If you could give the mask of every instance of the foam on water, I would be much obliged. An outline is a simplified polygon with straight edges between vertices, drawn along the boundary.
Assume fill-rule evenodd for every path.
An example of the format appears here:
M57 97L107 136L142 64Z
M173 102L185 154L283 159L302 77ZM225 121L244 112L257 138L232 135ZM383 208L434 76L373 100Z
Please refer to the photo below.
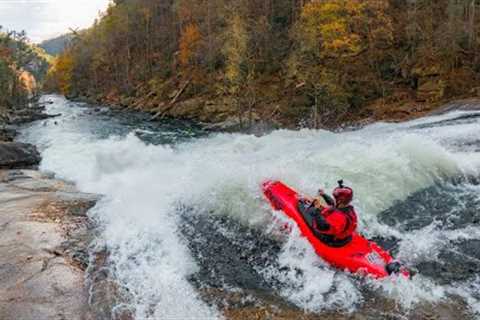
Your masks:
M43 147L42 169L52 171L62 177L76 182L83 191L104 194L105 198L89 214L103 226L102 239L111 251L117 278L134 296L134 307L138 318L216 318L221 316L215 308L204 303L187 279L196 269L195 262L189 253L185 241L179 234L180 219L174 209L181 203L211 214L225 214L253 227L270 229L272 212L263 200L258 186L265 179L281 179L302 192L313 194L320 185L331 190L339 177L354 187L356 194L355 204L360 214L360 230L369 236L393 234L401 239L400 256L407 259L416 259L407 253L427 254L442 242L442 237L453 237L458 235L441 235L430 229L404 234L377 221L377 214L413 193L451 176L479 173L480 157L476 154L455 153L440 141L456 136L454 131L446 132L439 141L431 131L408 130L408 126L381 124L359 131L336 134L319 130L286 131L279 130L262 137L238 134L218 134L176 145L147 145L133 133L123 136L98 137L94 127L81 120L83 109L70 108L61 97L49 97L55 100L49 111L63 113L58 126L37 124L24 131L22 139L37 143ZM349 312L363 299L354 278L325 266L305 240L299 237L298 230L294 227L278 258L279 265L288 271L262 269L265 278L274 278L284 284L280 289L282 296L310 312L339 307ZM391 280L372 282L371 286L398 300L406 308L419 301L443 299L446 290L421 277L411 281ZM471 305L478 304L478 300L463 292L469 297ZM479 230L475 228L470 234L478 234ZM424 237L421 246L418 237Z
M280 294L305 310L311 312L319 312L328 308L333 308L349 312L353 311L356 304L362 301L362 295L356 287L354 281L345 274L336 271L330 268L321 260L318 257L311 246L306 239L300 236L299 230L295 225L291 224L291 233L283 247L278 259L278 266L273 267L271 266L262 269L261 272L267 279L272 279L281 283L280 289Z
M475 279L466 283L458 284L449 288L449 291L462 297L466 300L472 312L478 316L480 315L480 277L478 274Z

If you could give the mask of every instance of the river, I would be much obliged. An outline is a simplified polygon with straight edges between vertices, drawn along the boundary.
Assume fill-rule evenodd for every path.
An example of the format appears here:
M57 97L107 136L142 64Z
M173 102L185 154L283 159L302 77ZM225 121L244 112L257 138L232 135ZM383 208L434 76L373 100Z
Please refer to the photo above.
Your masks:
M243 293L243 302L269 295L304 312L315 314L326 312L346 314L360 310L374 296L393 302L395 313L407 315L420 305L450 302L463 306L472 318L480 316L480 111L457 111L398 124L377 123L359 130L336 133L320 130L278 130L259 137L245 134L207 133L199 127L180 122L150 123L146 114L114 112L106 108L71 102L60 96L42 96L43 101L52 101L46 112L53 114L62 113L60 117L33 123L23 128L19 139L37 145L42 153L41 170L55 173L58 177L75 182L82 191L103 194L103 199L88 213L97 226L97 240L92 246L109 248L110 268L120 286L130 293L126 307L133 311L138 319L222 319L223 301L205 298L204 292L214 289L231 293ZM321 261L294 227L291 233L282 232L280 227L285 219L271 210L262 197L259 185L266 178L281 179L302 192L313 194L320 186L330 191L341 177L355 189L355 205L360 216L360 232L391 249L396 256L419 273L411 281L400 278L381 280L365 280L331 268Z

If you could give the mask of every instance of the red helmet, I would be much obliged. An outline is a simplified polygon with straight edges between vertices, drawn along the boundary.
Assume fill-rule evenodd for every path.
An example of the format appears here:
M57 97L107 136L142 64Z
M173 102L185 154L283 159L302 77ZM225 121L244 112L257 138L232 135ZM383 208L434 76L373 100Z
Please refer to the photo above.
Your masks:
M341 180L337 183L339 183L339 187L335 188L333 192L333 195L335 199L337 204L340 202L344 204L348 204L352 201L353 197L353 190L349 187L347 187L343 186L343 181Z

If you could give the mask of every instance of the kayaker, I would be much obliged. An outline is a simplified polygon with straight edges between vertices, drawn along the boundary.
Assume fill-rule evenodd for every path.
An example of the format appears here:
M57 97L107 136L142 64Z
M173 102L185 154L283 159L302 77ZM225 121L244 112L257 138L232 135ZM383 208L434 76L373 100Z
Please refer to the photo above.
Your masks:
M349 187L343 186L343 181L339 181L339 186L333 190L333 196L334 200L320 189L318 198L305 198L309 204L309 207L304 206L304 213L310 216L311 227L317 237L326 244L333 247L341 247L349 243L352 238L352 234L357 230L357 215L351 203L353 196L353 190Z

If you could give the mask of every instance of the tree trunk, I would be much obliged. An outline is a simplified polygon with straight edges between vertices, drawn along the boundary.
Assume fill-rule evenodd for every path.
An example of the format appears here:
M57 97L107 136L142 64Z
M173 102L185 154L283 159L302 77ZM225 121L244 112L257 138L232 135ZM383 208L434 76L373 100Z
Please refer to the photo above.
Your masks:
M469 13L469 48L473 48L476 38L475 25L476 7L475 0L472 0L470 4Z
M130 16L127 12L126 19L126 23L127 29L126 36L126 42L127 58L125 70L126 75L125 76L125 81L124 81L127 91L130 91L130 69L131 59L130 38L130 34L129 30L130 22Z

